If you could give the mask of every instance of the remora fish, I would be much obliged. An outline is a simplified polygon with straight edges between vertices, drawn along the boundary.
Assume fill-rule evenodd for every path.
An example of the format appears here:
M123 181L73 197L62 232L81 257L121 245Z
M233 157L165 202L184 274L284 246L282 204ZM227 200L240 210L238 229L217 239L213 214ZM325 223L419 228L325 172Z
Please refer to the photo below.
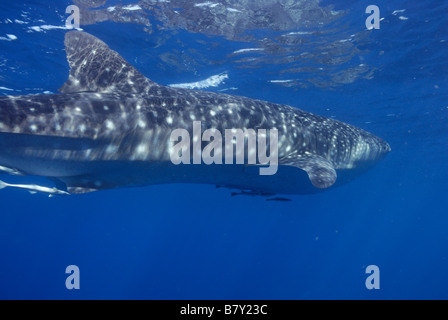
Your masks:
M46 94L0 97L0 164L3 172L49 177L58 187L71 193L82 193L112 188L168 183L197 183L214 184L234 189L247 190L262 194L289 194L314 193L346 182L376 163L391 150L384 140L353 126L309 113L293 107L230 95L168 87L157 84L145 77L102 41L85 32L69 31L64 39L70 70L69 80L60 88L61 94ZM234 128L269 129L276 128L278 132L278 172L273 175L260 175L256 165L174 165L170 160L170 136L174 129L184 128L191 132L193 119L200 121L205 128L228 129Z
M53 187L54 188L45 187L37 185L30 184L26 185L20 184L11 184L4 182L0 180L0 189L2 189L8 187L23 189L27 190L31 193L33 193L40 192L49 194L50 198L53 195L69 195L69 193L65 191L59 190L57 188Z

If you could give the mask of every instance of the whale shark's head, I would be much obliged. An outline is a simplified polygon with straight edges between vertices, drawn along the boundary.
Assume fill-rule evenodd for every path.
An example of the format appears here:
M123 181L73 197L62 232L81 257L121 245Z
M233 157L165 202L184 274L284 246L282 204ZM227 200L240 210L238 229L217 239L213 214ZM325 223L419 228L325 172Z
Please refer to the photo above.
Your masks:
M375 163L379 161L385 157L391 150L390 146L386 141L369 133L365 133L367 134L362 135L357 143L355 148L352 153L352 160L356 162L371 162Z
M368 132L359 129L357 138L353 139L349 148L348 146L349 151L345 160L338 163L337 166L340 169L367 168L372 167L385 157L391 150L390 145L384 140Z

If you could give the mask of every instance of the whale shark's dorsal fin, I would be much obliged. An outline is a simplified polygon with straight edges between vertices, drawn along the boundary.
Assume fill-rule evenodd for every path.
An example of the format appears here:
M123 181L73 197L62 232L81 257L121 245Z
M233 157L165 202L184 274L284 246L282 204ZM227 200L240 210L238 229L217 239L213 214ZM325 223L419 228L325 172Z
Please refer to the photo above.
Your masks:
M78 31L71 31L66 33L65 38L65 44L67 57L70 67L70 72L69 77L65 84L58 90L62 93L71 93L88 91L99 92L107 92L142 93L147 92L150 87L158 85L144 76L132 66L116 52L110 49L104 42L93 36L87 33Z

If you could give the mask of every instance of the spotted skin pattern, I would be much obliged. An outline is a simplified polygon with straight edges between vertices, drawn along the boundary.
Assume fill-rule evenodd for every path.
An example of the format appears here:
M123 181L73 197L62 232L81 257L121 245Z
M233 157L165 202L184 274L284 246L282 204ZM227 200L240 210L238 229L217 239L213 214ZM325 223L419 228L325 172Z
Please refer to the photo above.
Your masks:
M74 194L118 187L177 182L217 184L231 188L279 193L310 193L302 190L301 185L311 182L312 186L306 190L330 188L337 181L338 171L345 172L359 168L368 168L384 157L390 150L389 145L383 140L363 130L336 120L326 118L289 106L224 94L168 87L157 84L144 76L102 41L87 33L76 31L66 33L65 44L70 70L69 80L60 88L61 94L10 96L0 97L0 166L24 173L49 177L58 182ZM201 121L203 130L213 128L223 132L227 129L278 130L279 167L290 167L306 173L309 181L297 183L291 181L289 186L274 187L282 184L272 176L265 181L246 172L247 166L230 169L226 166L212 165L213 169L201 166L180 169L170 164L171 134L175 129L184 128L192 135L193 121ZM113 170L114 174L104 172L105 166ZM153 173L155 167L160 173ZM281 174L277 179L283 179Z

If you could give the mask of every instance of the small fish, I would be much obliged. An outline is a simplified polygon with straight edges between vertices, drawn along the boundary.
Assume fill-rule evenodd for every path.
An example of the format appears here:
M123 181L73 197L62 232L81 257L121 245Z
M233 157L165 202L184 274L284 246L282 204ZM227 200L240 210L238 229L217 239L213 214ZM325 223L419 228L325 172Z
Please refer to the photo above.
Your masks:
M287 202L292 201L292 199L280 197L273 197L275 198L266 199L266 201L274 201Z
M275 194L269 193L260 192L250 191L244 191L244 190L240 192L231 192L231 196L243 195L248 196L261 196L266 197L274 195Z
M61 190L60 190L54 187L52 188L36 185L11 184L5 182L0 180L0 189L6 188L7 187L23 189L27 190L32 194L36 194L34 193L40 192L49 194L49 197L53 197L55 195L69 195L71 194L65 191Z

